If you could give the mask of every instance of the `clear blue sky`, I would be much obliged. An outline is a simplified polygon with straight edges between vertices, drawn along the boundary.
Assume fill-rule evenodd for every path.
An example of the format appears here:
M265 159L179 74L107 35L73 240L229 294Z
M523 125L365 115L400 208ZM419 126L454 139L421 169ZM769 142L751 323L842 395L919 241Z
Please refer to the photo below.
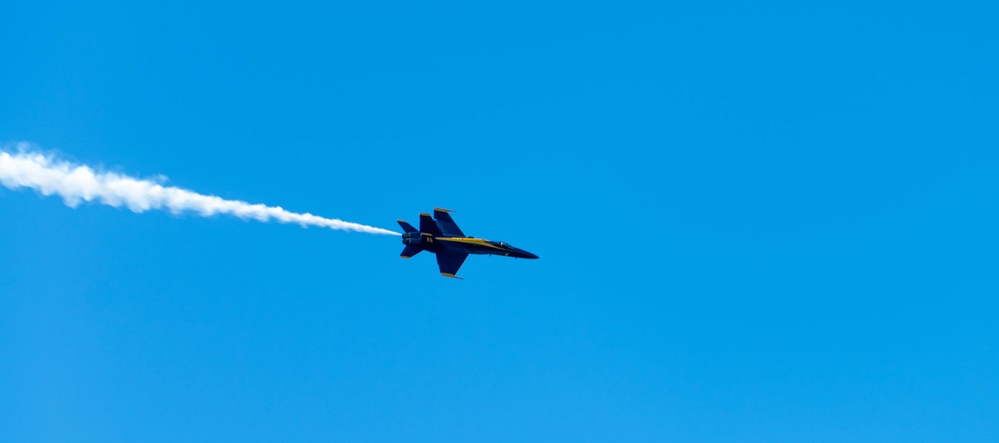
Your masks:
M0 441L999 441L999 173L999 36L994 3L847 2L742 4L721 2L483 3L256 4L216 2L8 1L0 28L0 142L30 141L72 160L138 176L167 175L171 184L207 193L389 228L436 206L450 208L465 233L513 244L542 256L535 261L472 256L461 270L464 282L440 277L431 254L401 261L399 238L218 218L141 214L94 204L69 209L58 199L0 189Z

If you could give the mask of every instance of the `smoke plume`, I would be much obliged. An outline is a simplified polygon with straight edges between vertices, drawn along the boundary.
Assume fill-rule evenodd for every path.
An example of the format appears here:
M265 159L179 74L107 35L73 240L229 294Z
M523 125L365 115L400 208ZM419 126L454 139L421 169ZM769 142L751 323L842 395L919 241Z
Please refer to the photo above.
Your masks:
M112 172L99 172L85 165L78 165L58 160L51 156L32 152L23 144L15 154L0 149L0 184L10 189L31 188L45 196L56 195L61 196L67 206L76 207L82 202L93 201L115 207L125 207L134 212L139 213L151 210L165 210L175 214L191 213L206 217L223 214L266 222L277 222L375 234L400 235L396 232L370 226L317 216L307 213L290 212L280 207L252 204L237 200L227 200L216 196L200 194L186 189L163 185L155 181L135 178Z

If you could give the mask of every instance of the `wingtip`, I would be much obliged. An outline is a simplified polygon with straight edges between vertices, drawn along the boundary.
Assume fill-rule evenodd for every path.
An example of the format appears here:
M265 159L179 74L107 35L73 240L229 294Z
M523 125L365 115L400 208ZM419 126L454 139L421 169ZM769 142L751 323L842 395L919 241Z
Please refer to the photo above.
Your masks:
M441 208L434 208L434 211L437 212L447 212L445 213L455 212L455 211L447 209Z
M456 275L448 273L443 273L442 271L441 275L447 277L456 279L461 280L464 278L458 277Z

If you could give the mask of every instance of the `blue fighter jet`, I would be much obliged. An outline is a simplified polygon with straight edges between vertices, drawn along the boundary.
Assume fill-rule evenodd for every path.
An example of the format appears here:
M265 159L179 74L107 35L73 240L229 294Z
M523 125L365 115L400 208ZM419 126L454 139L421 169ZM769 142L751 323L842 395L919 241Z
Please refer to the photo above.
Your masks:
M420 213L420 230L415 229L404 220L397 220L405 232L402 237L402 241L406 246L400 255L403 259L408 259L424 250L435 252L441 275L461 279L455 275L469 254L482 254L508 256L517 258L538 259L537 255L531 253L502 242L496 242L478 238L468 237L459 229L449 214L450 210L435 208L433 218L427 213Z

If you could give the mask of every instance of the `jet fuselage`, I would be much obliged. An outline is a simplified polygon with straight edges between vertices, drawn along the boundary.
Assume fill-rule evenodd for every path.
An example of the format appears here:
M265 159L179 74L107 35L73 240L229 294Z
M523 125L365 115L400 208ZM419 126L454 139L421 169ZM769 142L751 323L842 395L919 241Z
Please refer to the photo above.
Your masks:
M442 276L457 278L455 275L467 256L471 254L508 256L516 258L537 259L537 255L501 242L490 241L485 239L466 236L458 227L445 209L435 208L433 218L427 213L420 213L420 230L415 228L402 220L397 221L405 232L402 237L402 242L406 245L400 256L407 259L425 250L435 253Z
M530 259L538 259L537 255L502 242L490 241L482 238L466 237L437 237L429 233L419 232L404 233L402 240L405 245L416 245L427 251L437 252L443 249L448 249L460 251L469 254L496 255Z

